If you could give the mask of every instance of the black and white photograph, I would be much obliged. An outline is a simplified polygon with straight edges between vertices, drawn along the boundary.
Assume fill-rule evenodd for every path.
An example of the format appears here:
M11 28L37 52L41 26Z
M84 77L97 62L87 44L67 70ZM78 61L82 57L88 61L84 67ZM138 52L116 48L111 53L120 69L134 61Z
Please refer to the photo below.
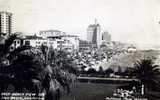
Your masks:
M160 0L0 0L0 100L160 100Z

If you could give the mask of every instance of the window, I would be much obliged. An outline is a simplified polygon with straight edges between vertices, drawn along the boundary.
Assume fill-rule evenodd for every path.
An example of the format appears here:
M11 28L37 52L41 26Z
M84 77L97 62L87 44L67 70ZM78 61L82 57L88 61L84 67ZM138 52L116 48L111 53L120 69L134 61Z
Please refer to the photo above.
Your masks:
M15 48L12 46L9 48L12 50Z
M29 46L30 45L30 41L25 41L25 45Z
M17 44L20 44L20 41L17 41Z
M14 44L16 44L16 41L14 41Z

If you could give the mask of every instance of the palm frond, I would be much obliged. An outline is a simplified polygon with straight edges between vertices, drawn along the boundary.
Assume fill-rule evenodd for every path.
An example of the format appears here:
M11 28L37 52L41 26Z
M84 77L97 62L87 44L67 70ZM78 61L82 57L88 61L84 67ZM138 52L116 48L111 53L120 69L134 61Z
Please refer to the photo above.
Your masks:
M160 74L160 70L158 65L155 65L153 61L151 60L153 59L140 59L142 60L138 60L135 64L134 68L131 69L130 74L131 75L140 80L141 80L142 83L148 84L149 87L152 83L153 86L153 83L158 83L158 78Z
M6 57L10 60L12 59L17 55L19 55L17 54L25 50L30 49L31 49L31 46L21 46L17 48L10 52L10 54Z
M8 51L9 52L10 49L9 49L11 45L12 45L14 41L17 37L17 34L11 34L13 35L9 36L10 37L5 40L4 48L3 48L5 55Z

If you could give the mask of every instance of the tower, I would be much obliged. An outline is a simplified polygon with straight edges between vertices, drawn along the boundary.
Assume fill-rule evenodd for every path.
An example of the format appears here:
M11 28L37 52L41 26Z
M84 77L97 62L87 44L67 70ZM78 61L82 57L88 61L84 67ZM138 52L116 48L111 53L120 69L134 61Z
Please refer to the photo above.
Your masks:
M92 44L96 47L100 47L101 43L102 43L102 39L101 26L97 23L97 19L95 19L95 23L94 24L90 24L87 29L87 40L91 42L92 42Z
M7 36L11 34L12 32L12 13L8 12L0 12L0 36L6 37Z
M107 32L109 31L104 31L102 34L102 38L103 42L110 42L111 40L111 35Z

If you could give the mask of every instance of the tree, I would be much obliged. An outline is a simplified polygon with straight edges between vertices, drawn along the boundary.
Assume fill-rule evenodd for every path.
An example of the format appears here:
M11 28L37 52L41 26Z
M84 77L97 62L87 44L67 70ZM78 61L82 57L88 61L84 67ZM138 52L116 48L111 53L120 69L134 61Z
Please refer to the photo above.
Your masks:
M158 81L158 77L160 74L159 68L158 68L159 66L154 64L152 60L150 59L142 59L138 61L135 63L134 69L133 67L130 71L130 75L134 77L135 78L139 79L142 85L143 87L144 85L144 90L146 94L147 90L152 88L153 86L158 84L159 83Z
M18 36L17 34L13 34L11 35L6 39L1 39L0 44L1 42L0 47L0 87L1 85L0 90L2 92L6 91L7 88L9 84L12 84L13 86L14 82L15 82L13 77L11 73L12 72L12 68L11 65L14 59L16 59L17 54L22 51L30 48L29 46L25 46L19 47L15 49L12 52L10 48L14 41Z
M13 77L14 75L14 80L15 84L14 84L16 91L21 92L23 91L23 87L24 88L29 91L31 92L40 93L40 92L42 89L42 87L35 87L41 84L45 77L48 73L45 73L44 69L46 68L44 58L43 60L44 56L43 58L41 51L38 50L34 48L30 48L32 49L25 50L21 52L17 55L17 58L13 60L11 64L10 63L11 71L10 73ZM33 86L33 88L30 87ZM37 81L37 84L34 83L36 83ZM34 82L33 81L34 79Z
M48 62L54 63L54 65L59 67L64 70L68 71L70 73L74 73L75 75L78 69L76 68L76 64L73 57L72 53L64 51L65 50L59 50L61 51L55 50L50 50L49 52L50 58L49 56L50 61Z
M34 48L30 48L32 49L25 50L21 52L17 55L16 59L13 60L11 65L10 65L12 69L11 75L14 76L14 84L16 92L24 92L24 89L30 92L36 93L36 94L44 92L45 94L45 98L46 100L50 99L59 100L60 98L60 87L59 83L62 85L58 79L57 78L58 75L55 73L60 73L61 76L62 74L59 70L53 71L53 69L46 59L46 56L44 52L40 49Z
M61 85L66 91L67 89L67 93L70 93L70 84L76 79L75 74L77 74L78 68L77 70L76 65L73 58L74 58L72 54L61 49L62 50L58 50L50 49L48 55L49 53L48 59L49 57L48 61L51 66L53 73L53 75L52 75Z
M46 65L46 63L44 55L41 50L27 46L21 46L11 51L10 48L17 36L18 35L14 34L10 36L5 40L2 40L6 42L2 42L0 41L1 45L0 43L0 92L27 92L42 93L42 92L46 93L46 96L55 97L51 99L58 100L59 100L55 94L56 92L57 94L58 86L54 84L56 81L52 79L51 78L51 74L54 74L49 71L50 67ZM9 85L12 85L14 88L10 91L11 90L7 90Z
M97 72L94 68L89 68L87 72L87 74L92 76L98 73Z
M109 68L104 71L106 76L108 76L112 73L114 73L113 69L111 68Z
M128 77L129 76L130 68L131 67L128 67L124 70L125 71L121 73L123 77L124 76Z
M104 75L104 71L102 67L100 65L98 72L100 75Z
M29 46L21 46L12 51L10 51L10 47L14 41L17 37L17 35L13 34L3 42L0 44L0 92L5 92L8 87L9 83L10 84L14 87L14 92L24 92L29 91L27 92L41 93L43 92L47 95L44 97L48 100L49 99L59 100L60 94L59 95L60 89L59 83L63 86L67 87L67 90L70 91L69 87L69 83L74 79L76 77L68 72L72 70L70 65L72 65L72 59L68 59L64 52L61 52L62 55L55 56L56 53L52 53L52 55L56 59L52 59L56 61L51 63L52 57L50 60L49 58L49 54L48 50L50 50L44 46L41 47L41 49L34 48ZM59 66L59 62L63 62L63 66ZM66 72L65 69L70 69Z
M115 75L122 75L123 74L122 69L119 65L118 68L117 72L115 72Z

